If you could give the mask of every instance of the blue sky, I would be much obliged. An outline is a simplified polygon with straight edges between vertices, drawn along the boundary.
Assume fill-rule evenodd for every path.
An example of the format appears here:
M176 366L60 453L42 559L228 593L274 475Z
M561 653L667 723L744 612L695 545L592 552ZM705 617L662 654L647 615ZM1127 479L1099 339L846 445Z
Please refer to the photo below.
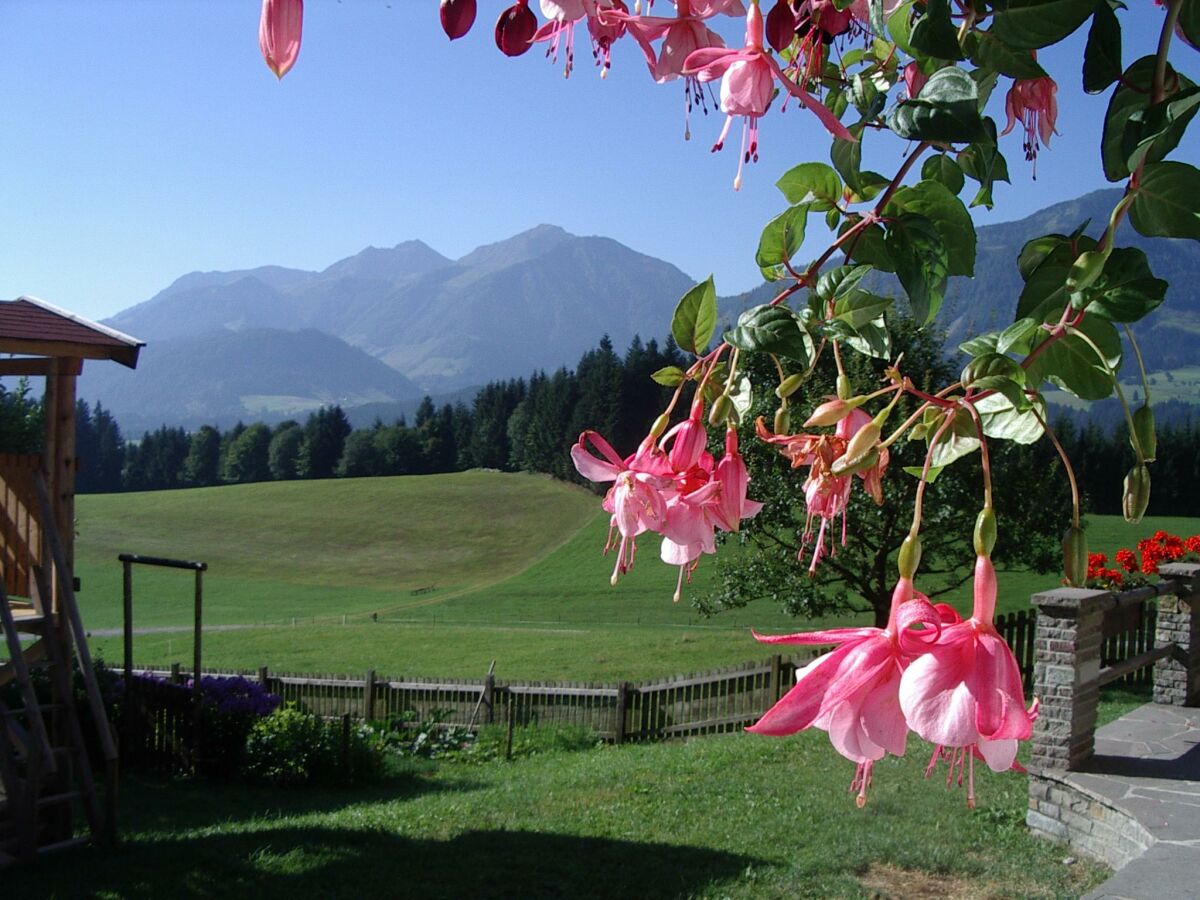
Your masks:
M0 6L0 112L5 123L0 181L0 299L29 293L97 319L147 298L184 272L278 264L316 270L363 248L419 238L450 258L546 221L580 234L602 234L675 264L697 279L714 271L722 295L757 284L753 255L761 225L786 205L773 183L794 162L827 158L828 141L809 115L793 106L762 121L760 163L748 168L741 193L732 192L737 139L720 154L708 153L722 122L720 115L693 116L691 142L683 142L683 87L654 85L634 44L618 43L610 78L599 80L582 34L574 73L569 80L536 49L516 60L505 59L491 45L492 22L507 0L482 0L474 32L451 45L440 31L435 0L308 0L300 62L278 83L258 56L257 0L6 0ZM1004 145L1015 184L998 188L995 212L980 211L977 222L1005 221L1102 186L1096 144L1107 98L1083 96L1078 88L1082 36L1041 60L1061 83L1059 135L1039 159L1037 181L1023 160L1018 131ZM1161 14L1148 0L1137 0L1126 14L1126 63L1152 50ZM905 147L877 140L867 163L882 172L895 171ZM826 237L814 217L807 249L819 253ZM742 25L727 19L721 30L739 44ZM1183 158L1196 157L1194 139L1182 149ZM1002 91L991 110L1002 119Z

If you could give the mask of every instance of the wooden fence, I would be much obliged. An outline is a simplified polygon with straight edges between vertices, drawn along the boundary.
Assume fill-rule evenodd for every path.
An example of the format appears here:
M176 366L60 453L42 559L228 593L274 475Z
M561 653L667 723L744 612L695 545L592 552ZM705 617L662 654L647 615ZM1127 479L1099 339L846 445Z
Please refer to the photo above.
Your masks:
M604 740L619 743L734 731L753 723L794 684L796 671L820 651L791 658L776 655L767 660L711 671L637 683L503 682L490 676L480 679L387 678L370 671L364 677L273 673L268 670L208 670L205 675L256 678L265 689L321 717L391 721L407 719L417 722L438 719L444 725L479 725L512 721L517 726L581 726L591 729ZM191 706L179 688L146 686L131 711L138 724L135 757L140 753L151 768L178 758L182 737L190 726ZM1142 655L1153 643L1157 607L1151 602L1138 607L1135 615L1123 611L1105 621L1102 665L1107 666ZM1036 611L1024 611L996 617L996 626L1015 654L1028 690L1032 682ZM1152 669L1141 667L1115 680L1127 686L1149 683ZM176 665L169 670L138 669L180 683L189 676Z
M205 671L205 675L255 677L264 688L312 713L327 718L350 717L357 720L438 719L449 726L512 721L519 726L582 726L594 730L601 738L616 743L737 730L755 721L794 683L796 667L805 662L775 656L767 661L641 683L502 682L495 679L396 679L380 677L373 671L360 678L337 675L302 675L242 671ZM182 680L189 676L176 665L169 671L138 668L138 672ZM183 726L183 711L168 714L167 730Z
M1157 619L1157 602L1152 601L1134 606L1115 610L1104 618L1101 667L1136 657L1148 651L1153 645ZM1034 637L1037 619L1036 608L997 616L995 620L996 629L1010 646L1021 670L1023 683L1027 692L1033 691ZM1147 665L1114 679L1114 683L1127 687L1146 685L1152 683L1153 665Z

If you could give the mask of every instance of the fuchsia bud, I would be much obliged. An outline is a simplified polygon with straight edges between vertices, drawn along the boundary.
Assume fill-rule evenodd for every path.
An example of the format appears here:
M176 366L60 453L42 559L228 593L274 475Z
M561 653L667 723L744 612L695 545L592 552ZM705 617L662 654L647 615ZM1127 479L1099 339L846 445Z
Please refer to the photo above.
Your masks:
M440 0L440 18L443 29L451 41L457 39L468 33L476 18L476 0Z
M765 22L766 38L771 47L777 52L781 53L792 44L795 38L798 18L791 4L791 0L777 0L775 5L767 16Z
M303 0L263 0L260 22L259 36L260 50L267 65L280 79L292 68L300 52L303 12Z
M821 427L835 424L857 409L860 404L848 402L838 398L832 398L817 407L805 423L803 427Z
M495 27L495 41L498 48L506 55L512 57L520 56L529 50L538 27L536 15L528 8L528 0L521 0L501 13Z
M923 87L929 78L923 73L918 63L914 61L909 63L903 70L903 77L908 95L910 99L917 97Z

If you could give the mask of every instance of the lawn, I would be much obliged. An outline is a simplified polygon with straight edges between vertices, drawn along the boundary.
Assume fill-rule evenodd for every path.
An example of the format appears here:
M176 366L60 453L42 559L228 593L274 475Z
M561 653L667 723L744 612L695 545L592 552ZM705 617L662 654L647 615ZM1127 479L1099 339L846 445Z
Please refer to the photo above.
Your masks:
M358 673L370 668L393 675L478 677L495 658L501 679L635 681L723 666L769 656L749 635L750 627L776 633L870 620L864 615L796 621L765 600L705 620L686 600L711 588L717 567L706 557L678 605L671 602L677 571L657 560L657 538L644 537L637 564L614 588L609 583L612 559L601 554L608 526L594 494L538 476L470 472L457 475L280 483L152 493L79 497L78 557L85 622L96 633L93 646L108 659L119 659L121 570L115 555L123 551L204 559L211 567L204 580L205 624L271 626L205 632L205 661L211 667L252 669L264 665L276 671ZM134 651L138 663L160 665L191 659L192 585L188 573L140 567L135 570L135 625L179 630L138 635ZM1111 553L1160 527L1186 535L1200 531L1200 519L1150 518L1133 527L1116 517L1093 517L1088 535L1093 549ZM1054 576L1001 570L999 612L1028 608L1030 594L1055 586ZM969 583L950 597L964 612L970 608Z
M824 733L807 733L783 740L734 734L672 743L550 752L505 763L421 763L379 785L349 790L274 790L235 783L129 779L123 796L123 842L116 851L89 850L4 874L12 896L129 898L192 897L294 897L705 898L936 896L974 898L1077 897L1104 878L1107 870L1085 861L1067 863L1063 848L1031 838L1024 826L1026 778L976 772L980 809L968 811L962 791L921 777L929 748L914 741L907 757L880 763L866 808L859 810L846 790L853 766L833 752Z

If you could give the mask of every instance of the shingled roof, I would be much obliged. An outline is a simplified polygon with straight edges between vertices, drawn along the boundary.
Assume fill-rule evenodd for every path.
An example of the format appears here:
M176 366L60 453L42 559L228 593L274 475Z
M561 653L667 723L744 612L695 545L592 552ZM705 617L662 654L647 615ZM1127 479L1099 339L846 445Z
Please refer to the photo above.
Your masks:
M128 335L78 316L36 298L24 296L12 301L0 301L0 353L87 359L110 359L132 368L136 367L140 349L146 343Z

